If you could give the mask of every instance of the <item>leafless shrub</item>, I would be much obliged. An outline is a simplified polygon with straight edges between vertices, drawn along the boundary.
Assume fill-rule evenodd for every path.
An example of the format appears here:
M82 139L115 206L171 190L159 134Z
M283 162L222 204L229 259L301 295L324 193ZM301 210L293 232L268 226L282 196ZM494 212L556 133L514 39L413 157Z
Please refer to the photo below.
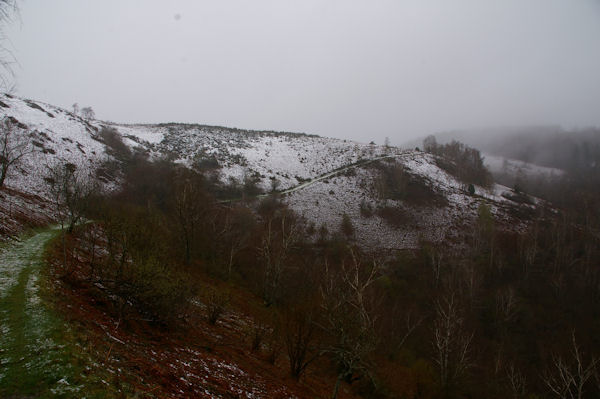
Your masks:
M298 380L304 372L310 363L316 359L317 354L312 353L312 345L315 338L316 328L314 322L316 309L309 305L302 305L289 308L284 311L281 317L281 324L283 339L290 363L290 372L292 377Z
M218 320L224 313L230 301L230 297L228 293L222 292L215 289L209 289L205 296L205 300L207 315L208 320L210 324L215 325Z
M527 391L527 384L526 377L522 374L520 370L515 367L514 364L510 364L510 365L506 370L507 385L513 399L518 399L525 398Z
M253 352L257 351L260 349L263 342L270 330L268 327L261 322L255 322L252 327L251 332L251 348Z

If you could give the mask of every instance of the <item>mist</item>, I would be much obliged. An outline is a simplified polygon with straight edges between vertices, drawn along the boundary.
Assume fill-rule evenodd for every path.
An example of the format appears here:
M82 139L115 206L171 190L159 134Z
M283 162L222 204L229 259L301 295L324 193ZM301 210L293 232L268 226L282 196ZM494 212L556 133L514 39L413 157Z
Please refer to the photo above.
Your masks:
M432 132L493 126L557 125L569 128L600 125L600 78L600 2L589 0L570 2L554 0L485 2L479 1L275 1L121 1L30 0L20 3L20 15L5 32L18 64L14 66L16 94L69 108L74 103L95 108L97 118L119 122L187 122L245 128L303 132L358 141L383 143L387 136L394 145Z

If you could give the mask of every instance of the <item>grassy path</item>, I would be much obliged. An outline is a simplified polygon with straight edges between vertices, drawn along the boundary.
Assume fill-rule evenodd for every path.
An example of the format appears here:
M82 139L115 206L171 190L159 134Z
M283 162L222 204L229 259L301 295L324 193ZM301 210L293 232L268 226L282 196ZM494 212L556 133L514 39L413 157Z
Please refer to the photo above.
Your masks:
M7 246L0 253L0 397L69 397L76 396L81 387L74 382L80 380L75 359L71 356L69 348L63 344L67 327L40 299L39 277L43 262L44 247L60 232L48 229L26 238L21 242Z

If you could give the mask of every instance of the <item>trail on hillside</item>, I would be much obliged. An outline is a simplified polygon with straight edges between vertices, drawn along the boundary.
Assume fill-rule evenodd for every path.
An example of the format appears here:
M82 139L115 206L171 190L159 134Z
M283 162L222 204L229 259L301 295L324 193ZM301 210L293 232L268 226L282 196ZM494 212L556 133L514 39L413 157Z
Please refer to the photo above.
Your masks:
M396 154L394 155L387 155L369 159L360 161L354 163L324 174L309 180L299 185L283 191L279 192L279 194L288 194L310 186L316 183L334 176L344 172L350 169L362 166L376 161L390 158L394 158L399 156L402 154Z
M0 253L0 396L69 397L74 395L81 388L74 383L79 377L68 348L62 343L66 327L40 299L39 277L43 264L43 254L46 244L58 234L57 230L48 229L4 248Z
M260 199L275 195L286 195L308 187L314 184L337 175L351 169L366 165L380 160L399 157L404 154L395 154L391 155L388 155L362 160L339 168L333 171L331 171L310 179L296 186L284 190L271 193L260 194L252 197L223 200L218 202L223 204L237 202L246 199Z

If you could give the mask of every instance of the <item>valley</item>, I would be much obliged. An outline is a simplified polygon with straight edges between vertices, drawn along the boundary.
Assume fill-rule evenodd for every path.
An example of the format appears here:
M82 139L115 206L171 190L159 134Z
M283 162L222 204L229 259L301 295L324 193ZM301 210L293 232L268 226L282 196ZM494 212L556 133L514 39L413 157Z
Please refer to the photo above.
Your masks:
M516 393L510 379L527 379L532 394L545 392L556 372L552 359L573 347L594 348L592 321L600 287L594 259L598 249L594 224L582 224L581 217L594 218L588 208L572 209L522 190L516 183L511 188L494 182L479 151L457 142L434 144L411 150L294 133L246 130L193 124L121 124L90 119L45 103L4 94L0 111L8 131L28 141L28 149L8 172L1 194L3 327L0 393L49 397L235 397L288 398L321 397L505 397ZM517 180L526 167L559 188L568 181L568 173L510 163L503 168L506 176ZM540 338L548 345L529 351ZM595 358L579 360L593 368ZM543 339L534 331L551 329Z

